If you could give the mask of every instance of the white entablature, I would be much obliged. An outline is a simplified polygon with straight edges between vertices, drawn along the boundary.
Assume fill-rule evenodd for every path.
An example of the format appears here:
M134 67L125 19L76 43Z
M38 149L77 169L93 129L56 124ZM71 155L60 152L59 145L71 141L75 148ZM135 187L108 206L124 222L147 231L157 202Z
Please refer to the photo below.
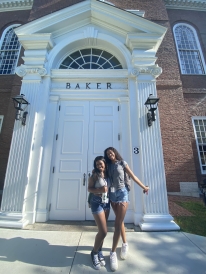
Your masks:
M26 10L31 9L33 4L33 0L0 0L0 12L12 11L21 10Z
M189 10L206 11L206 0L164 0L167 9L178 9Z
M72 51L81 48L92 46L105 49L110 48L110 53L114 55L121 61L123 55L126 56L125 51L130 53L127 58L129 63L131 58L129 55L132 54L133 66L154 66L156 59L156 53L166 32L166 28L127 11L119 9L114 6L104 4L103 2L92 0L88 0L63 9L28 23L15 29L20 42L26 51L24 60L30 60L26 65L31 63L33 57L29 55L34 54L33 50L40 50L35 55L40 57L43 49L46 45L49 52L50 59L50 65L54 54L60 60ZM48 70L58 68L53 65L47 67ZM125 52L122 54L118 54L117 51ZM125 65L124 68L129 67ZM123 61L123 64L127 62Z

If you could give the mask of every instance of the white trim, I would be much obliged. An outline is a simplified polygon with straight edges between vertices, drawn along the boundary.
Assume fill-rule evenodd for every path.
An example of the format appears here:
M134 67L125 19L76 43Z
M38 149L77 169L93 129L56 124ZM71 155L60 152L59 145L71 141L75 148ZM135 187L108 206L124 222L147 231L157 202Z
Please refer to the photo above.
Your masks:
M2 115L0 115L0 132L1 134L1 130L3 122L4 116Z
M141 10L125 10L139 16L144 17L145 15L145 11Z
M33 0L7 0L3 1L5 0L0 0L0 12L14 11L19 10L28 10L32 8L33 4Z
M14 25L10 25L3 31L0 41L0 49L2 45L2 43L3 41L5 36L9 29L10 30L12 28L20 26L20 24L12 24Z
M206 120L206 116L194 116L193 118L192 116L192 121L194 132L196 144L196 146L198 154L199 161L201 172L201 174L206 174L206 169L205 172L202 168L201 158L199 148L199 144L197 140L197 137L195 125L194 121L197 120Z
M206 11L206 0L164 0L165 4L167 9L175 9L188 10L205 11Z
M52 31L54 25L57 31L53 37L55 38L65 25L67 31L72 29L76 29L85 26L85 23L91 24L89 23L95 24L103 28L103 27L115 30L115 32L121 35L128 35L126 34L136 32L155 33L161 36L166 33L166 28L162 26L145 19L141 17L110 5L106 5L98 1L94 0L90 0L88 1L84 1L66 8L60 10L28 23L20 27L16 30L17 35L22 34L28 34L37 33L41 31L41 33L47 33Z
M108 1L102 0L97 0L99 1L110 5L115 6L114 4Z
M201 45L200 45L198 36L196 31L194 27L193 28L190 24L182 23L178 23L173 26L173 33L175 41L177 53L178 55L178 59L181 71L181 74L184 75L205 75L206 73L206 66L203 53L202 52ZM195 38L198 48L200 55L200 56L204 70L204 74L187 74L182 72L182 65L180 59L179 51L177 42L175 32L176 27L180 26L184 26L182 25L186 26L192 30L195 37Z

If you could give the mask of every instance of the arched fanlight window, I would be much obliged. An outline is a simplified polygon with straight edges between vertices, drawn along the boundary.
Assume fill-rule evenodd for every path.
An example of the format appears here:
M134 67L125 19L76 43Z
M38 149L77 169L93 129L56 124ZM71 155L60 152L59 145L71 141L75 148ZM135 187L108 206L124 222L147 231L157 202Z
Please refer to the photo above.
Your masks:
M17 37L13 29L20 25L18 24L19 25L14 25L10 26L3 32L2 37L0 43L0 74L13 74L15 73L15 69L18 61L20 49L21 47Z
M75 52L70 55L61 63L60 68L61 69L122 69L122 66L115 56L103 50L91 48L89 49L85 49L79 50Z
M205 74L205 64L203 56L198 38L195 29L191 26L187 24L181 23L183 24L176 24L173 29L178 55L181 71L182 74Z

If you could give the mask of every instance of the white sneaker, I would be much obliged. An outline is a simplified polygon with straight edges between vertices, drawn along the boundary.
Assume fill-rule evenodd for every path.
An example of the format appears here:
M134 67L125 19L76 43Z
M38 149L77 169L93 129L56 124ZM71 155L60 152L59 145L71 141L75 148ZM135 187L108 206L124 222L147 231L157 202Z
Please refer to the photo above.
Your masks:
M122 245L120 255L121 259L125 260L127 257L129 248L128 243L122 243Z
M116 271L118 268L118 264L116 252L110 252L110 267L112 271Z

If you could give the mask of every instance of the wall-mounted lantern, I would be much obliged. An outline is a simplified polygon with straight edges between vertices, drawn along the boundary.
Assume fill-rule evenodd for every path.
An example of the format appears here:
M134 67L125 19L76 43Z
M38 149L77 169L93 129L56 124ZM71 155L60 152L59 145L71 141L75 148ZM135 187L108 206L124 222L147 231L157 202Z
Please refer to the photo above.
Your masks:
M154 95L150 94L145 103L146 106L148 110L147 116L148 124L149 127L152 126L152 121L153 123L156 119L156 117L155 110L157 109L159 98L155 97Z
M17 120L21 120L22 121L22 125L26 125L26 117L28 113L28 112L25 111L25 110L27 107L29 103L26 99L24 94L22 94L17 96L13 98L11 99L13 99L14 107L16 110L16 115L15 119ZM21 117L21 113L23 110L23 114Z

